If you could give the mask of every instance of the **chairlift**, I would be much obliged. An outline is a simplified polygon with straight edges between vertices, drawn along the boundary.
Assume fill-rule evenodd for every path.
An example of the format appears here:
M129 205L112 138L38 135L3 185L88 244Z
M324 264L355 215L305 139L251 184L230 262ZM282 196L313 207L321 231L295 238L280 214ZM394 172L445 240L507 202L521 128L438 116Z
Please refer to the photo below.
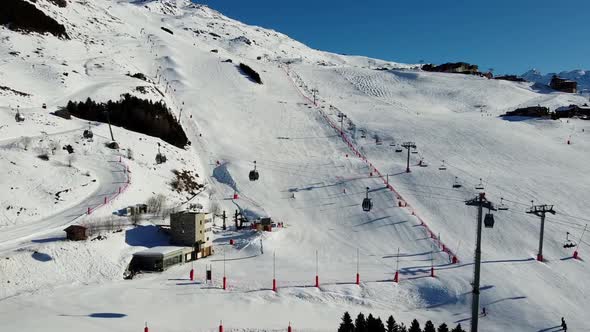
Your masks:
M410 152L413 154L417 154L418 152L417 148L414 147L412 151Z
M390 144L390 146L396 146L395 140L394 142L393 140Z
M572 248L577 246L575 242L569 239L570 232L566 232L566 239L564 243L563 248Z
M484 224L485 228L493 228L494 224L494 218L492 213L488 211L484 218Z
M256 161L254 161L254 169L249 172L249 180L251 181L255 181L259 179L259 174L256 168Z
M503 202L503 198L501 198L501 200L500 204L498 208L498 210L504 211L508 210L508 208Z
M481 177L480 180L479 184L475 186L475 189L478 190L484 190L484 186Z
M453 183L452 187L455 188L460 188L463 186L459 183L458 178L459 177L455 177L454 183Z
M363 128L361 131L361 138L366 138L366 132Z
M445 170L447 169L445 165L445 161L443 160L442 159L442 163L441 166L437 169L441 170Z
M400 145L396 145L395 152L399 153L403 151L402 147Z
M424 159L423 157L422 157L419 162L418 165L418 166L423 167L428 167L428 165Z
M369 187L366 187L366 196L363 200L362 203L362 207L363 211L368 212L372 209L373 204L370 198L368 197Z

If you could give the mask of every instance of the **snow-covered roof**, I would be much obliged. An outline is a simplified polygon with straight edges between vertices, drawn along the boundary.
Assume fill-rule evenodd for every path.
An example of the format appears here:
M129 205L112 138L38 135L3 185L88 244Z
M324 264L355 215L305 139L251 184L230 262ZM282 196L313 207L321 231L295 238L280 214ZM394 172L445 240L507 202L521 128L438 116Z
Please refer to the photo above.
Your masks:
M156 247L150 248L133 254L134 256L145 257L162 257L169 254L173 253L177 251L181 251L185 249L191 250L192 249L187 247L173 246L158 246Z

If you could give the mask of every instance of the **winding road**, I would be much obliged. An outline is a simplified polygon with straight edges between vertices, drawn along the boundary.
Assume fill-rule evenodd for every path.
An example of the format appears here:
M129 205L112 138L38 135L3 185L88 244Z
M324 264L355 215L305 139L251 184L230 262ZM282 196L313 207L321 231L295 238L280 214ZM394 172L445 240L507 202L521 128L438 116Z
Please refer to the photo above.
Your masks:
M39 220L19 223L0 228L0 255L14 250L32 246L59 238L63 238L63 228L86 215L89 207L94 208L101 206L104 202L105 197L111 197L117 194L120 187L124 186L127 182L127 175L125 171L125 165L119 162L119 156L113 155L106 159L101 155L91 157L84 163L84 167L89 170L97 180L98 186L88 197L82 198L75 205Z

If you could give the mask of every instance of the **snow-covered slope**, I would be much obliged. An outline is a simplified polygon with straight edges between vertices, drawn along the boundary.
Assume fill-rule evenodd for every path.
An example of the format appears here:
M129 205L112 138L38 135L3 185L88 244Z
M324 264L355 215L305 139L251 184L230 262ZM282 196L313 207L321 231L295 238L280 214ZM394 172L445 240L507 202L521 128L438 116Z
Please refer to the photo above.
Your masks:
M39 0L37 5L65 26L72 40L61 40L51 36L23 35L0 27L0 37L8 47L0 51L0 84L31 96L0 90L0 139L21 163L35 158L13 143L22 136L79 135L86 122L62 120L47 114L71 100L114 99L125 92L156 100L163 99L179 117L192 145L185 150L164 145L171 164L156 166L153 161L156 139L116 128L115 133L124 148L132 148L136 158L127 161L124 151L114 154L99 143L89 145L86 160L118 161L119 154L131 170L131 185L108 206L96 210L96 217L107 217L114 209L144 201L153 194L165 193L175 205L188 199L169 190L172 168L190 168L200 175L208 190L196 198L206 206L213 203L231 214L237 209L253 215L269 215L287 226L270 233L222 231L218 221L215 230L215 256L195 262L197 282L187 280L191 265L177 266L161 274L144 275L130 281L119 280L132 252L163 243L150 224L106 236L107 240L76 244L63 243L52 229L69 221L41 218L50 225L27 236L0 239L4 247L0 283L10 285L0 293L1 329L78 331L131 330L142 328L146 320L154 331L213 330L222 319L227 329L278 330L292 322L295 330L334 331L344 310L390 316L406 323L415 318L468 326L476 211L463 203L476 195L475 186L482 177L488 198L499 204L501 196L510 210L496 213L496 228L484 231L481 303L490 314L479 322L482 331L548 331L565 315L572 330L589 330L584 317L590 271L585 261L570 259L572 252L561 247L567 230L578 239L587 220L584 199L590 184L586 174L590 160L589 124L581 120L545 121L507 121L497 116L516 107L542 104L552 108L584 101L579 95L538 92L527 84L413 70L413 66L360 57L350 57L313 50L275 31L245 25L206 7L183 1L72 1L63 9ZM555 204L558 214L547 217L544 264L535 260L539 221L524 212L531 202ZM419 153L411 155L412 173L405 173L405 159L392 146L405 141L416 141ZM261 74L263 85L255 84L236 67L242 61ZM375 208L365 213L359 205L368 186ZM116 190L107 167L98 166L109 189ZM213 265L214 285L204 284L205 266ZM259 182L247 180L255 159L261 176ZM279 292L271 292L274 251ZM16 104L28 120L17 124L12 120ZM219 288L224 264L230 286L226 292ZM22 231L22 223L6 223L4 233ZM321 288L313 288L317 251ZM103 125L95 127L104 143L109 129ZM126 73L145 73L147 81L126 77ZM346 115L341 134L338 129L339 111ZM31 169L22 169L23 179L35 179ZM89 193L79 190L77 200L87 202ZM317 106L311 102L312 89L319 90ZM399 257L400 284L393 282ZM361 285L354 285L358 259ZM583 243L579 251L583 259L590 248ZM65 203L56 212L64 214L71 211ZM417 168L420 157L431 166ZM456 176L463 188L451 188ZM39 219L23 220L34 227ZM31 275L37 270L48 278ZM430 277L431 263L437 277ZM53 174L45 168L40 176ZM438 169L444 159L446 170ZM392 188L383 184L388 177ZM460 260L452 265L453 254ZM147 93L135 90L142 85Z

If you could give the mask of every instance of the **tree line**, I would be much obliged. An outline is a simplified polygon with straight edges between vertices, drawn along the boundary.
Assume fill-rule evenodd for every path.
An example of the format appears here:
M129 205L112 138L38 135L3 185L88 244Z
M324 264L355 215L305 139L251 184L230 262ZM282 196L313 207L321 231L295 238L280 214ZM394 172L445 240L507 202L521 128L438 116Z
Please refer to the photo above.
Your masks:
M60 109L64 110L79 118L92 121L107 122L109 117L112 125L119 126L133 131L160 138L165 141L180 148L184 148L189 143L186 135L174 116L163 102L159 101L155 102L138 98L129 94L123 94L121 100L117 101L110 100L105 103L98 103L89 98L83 102L78 102L68 101L67 106Z
M391 314L385 323L382 321L380 317L375 317L370 313L366 318L363 313L359 313L354 322L348 312L345 312L337 332L466 332L459 324L451 330L446 323L442 323L436 328L433 322L429 320L425 323L423 329L417 319L413 320L408 327L403 323L398 323Z

